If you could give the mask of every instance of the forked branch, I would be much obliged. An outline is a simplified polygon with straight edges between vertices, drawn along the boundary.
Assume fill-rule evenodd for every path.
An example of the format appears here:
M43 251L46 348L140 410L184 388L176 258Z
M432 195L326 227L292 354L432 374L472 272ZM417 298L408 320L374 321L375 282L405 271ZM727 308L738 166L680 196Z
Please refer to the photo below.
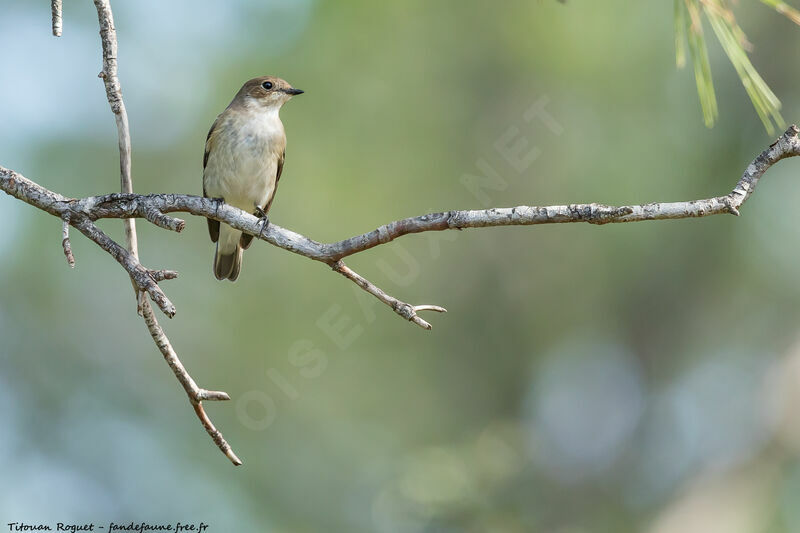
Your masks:
M690 201L620 206L610 206L597 203L446 211L393 221L367 233L329 244L318 242L274 224L264 227L265 221L218 200L189 195L171 194L138 195L133 193L131 174L131 152L128 122L117 72L117 40L109 0L93 0L97 9L103 53L103 69L99 76L104 82L108 101L117 123L120 159L121 193L75 199L66 197L45 188L14 171L0 166L0 190L62 220L62 247L69 266L75 265L68 229L73 226L116 259L129 275L136 291L137 307L154 341L184 389L202 425L222 452L236 465L242 464L201 406L203 400L230 400L225 392L201 389L186 371L156 318L147 296L170 318L176 309L157 284L162 280L176 278L177 272L167 270L151 270L139 264L134 218L142 218L161 228L179 232L184 228L185 222L167 213L182 212L217 220L283 249L326 264L394 310L401 317L426 329L432 326L417 314L423 311L445 312L444 308L433 305L412 305L396 299L344 264L343 259L411 233L485 227L580 222L600 224L700 217L722 214L739 215L739 209L754 191L760 179L769 168L782 159L800 155L799 129L793 125L773 144L752 161L731 192L724 196ZM105 218L125 219L126 250L98 228L95 221ZM61 34L61 0L52 0L53 34Z
M156 271L145 269L138 264L138 248L135 220L131 218L124 220L124 227L127 251L101 232L86 216L78 217L73 225L117 259L129 273L136 290L137 311L143 318L150 334L168 364L185 390L197 416L204 428L215 443L234 465L242 464L227 442L205 413L201 400L228 400L229 396L225 392L208 391L197 386L182 364L156 317L149 302L145 296L145 291L168 317L174 316L175 309L158 286L158 281L176 278L177 272L164 270ZM117 51L117 38L109 0L94 0L98 16L102 46L103 68L99 75L105 86L107 98L117 124L120 167L120 187L122 193L133 194L131 170L131 143L127 113L122 96L121 85L118 76ZM56 32L56 3L58 2L59 34L60 30L60 0L53 0L53 31ZM146 209L143 216L154 223L158 223L159 215ZM64 220L72 220L68 215Z
M727 214L739 215L739 210L755 189L760 179L769 168L782 159L800 155L799 129L793 124L779 139L753 160L728 195L690 201L619 206L610 206L596 203L543 206L523 206L477 210L458 210L433 213L391 222L372 231L333 243L321 243L275 224L263 228L263 220L218 200L189 195L173 194L138 195L134 194L114 194L76 199L67 198L46 189L13 171L0 167L0 189L26 202L72 223L83 218L92 221L104 218L143 218L162 228L180 232L184 226L184 221L173 217L168 213L183 212L220 221L278 247L328 265L383 302L404 318L426 329L431 325L417 315L421 311L445 312L443 308L429 305L415 306L392 297L344 264L342 259L412 233L485 227L581 222L596 224L635 222L649 220L678 219ZM147 289L148 294L158 294L155 290ZM125 268L135 272L137 268ZM121 262L125 267L129 262Z

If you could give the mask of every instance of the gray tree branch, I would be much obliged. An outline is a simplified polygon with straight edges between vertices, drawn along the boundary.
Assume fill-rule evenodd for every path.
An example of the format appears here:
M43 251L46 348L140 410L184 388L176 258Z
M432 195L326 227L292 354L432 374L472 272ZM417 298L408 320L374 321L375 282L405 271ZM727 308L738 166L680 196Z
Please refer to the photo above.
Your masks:
M443 308L429 305L415 306L392 297L345 265L342 259L412 233L483 227L581 222L599 224L702 217L723 214L739 215L739 209L754 191L760 179L769 168L782 159L800 155L799 129L793 125L775 142L751 162L732 191L724 196L689 201L620 206L611 206L594 203L545 206L524 206L478 210L458 210L434 213L394 221L369 232L333 243L320 243L275 224L263 228L263 220L219 200L180 194L113 194L75 199L65 197L46 189L11 170L0 167L0 188L11 195L51 214L70 221L73 226L82 218L91 222L105 218L144 218L158 227L180 232L185 222L167 214L179 212L215 219L276 246L313 260L325 263L383 302L404 318L430 330L430 324L418 317L418 311L444 312ZM130 261L120 262L129 271L138 271ZM153 297L154 290L148 288L147 292Z
M234 465L242 464L221 433L213 424L205 412L201 400L229 400L229 396L223 392L205 390L198 387L180 361L168 338L159 323L148 300L144 295L145 291L168 317L174 316L175 308L158 286L158 281L176 278L177 272L165 270L155 271L143 268L138 261L138 244L134 218L125 218L124 227L127 251L98 229L87 216L79 217L72 222L72 216L66 215L63 220L68 221L119 261L129 273L136 292L137 310L143 318L150 334L168 364L185 390L197 416L206 431L215 443ZM103 68L98 76L103 80L108 101L117 124L120 168L120 188L122 193L133 194L131 170L131 143L127 113L122 96L117 63L118 46L112 11L109 0L93 0L97 11L102 46ZM56 32L57 11L60 35L60 0L53 0L53 31ZM145 217L157 224L160 215L145 208ZM69 263L72 254L68 250L69 242L65 227L64 248Z

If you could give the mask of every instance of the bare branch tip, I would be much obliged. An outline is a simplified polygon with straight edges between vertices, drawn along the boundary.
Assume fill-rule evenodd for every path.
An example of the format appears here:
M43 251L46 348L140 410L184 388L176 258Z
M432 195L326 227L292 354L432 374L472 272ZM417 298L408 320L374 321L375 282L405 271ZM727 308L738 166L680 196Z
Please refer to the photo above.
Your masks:
M148 270L148 272L151 277L155 282L159 282L165 280L169 280L178 278L178 272L171 270Z
M62 246L64 251L65 257L70 268L74 269L76 264L74 256L71 250L71 246L68 238L63 240L62 241Z
M143 211L145 218L152 223L161 228L177 232L181 232L185 226L185 221L181 219L166 215L163 212L156 208L145 208Z
M446 309L442 307L434 305L420 305L416 306L410 306L410 315L408 319L412 322L427 330L431 330L432 326L430 323L418 316L417 313L421 311L432 311L442 313L447 313Z
M200 389L197 393L196 397L196 401L229 401L230 397L226 392L222 391L212 391L204 389Z
M70 225L69 218L65 217L62 221L63 222L62 231L62 247L68 264L70 268L75 268L75 259L73 253L71 249L71 244L69 234L69 229Z
M63 22L62 11L62 0L51 0L52 27L52 31L53 35L57 37L61 37L62 33Z
M192 400L193 408L204 428L217 446L231 461L234 465L238 466L242 464L241 460L236 456L220 431L216 429L206 413L201 402L197 401L190 397Z
M416 324L426 330L430 330L432 329L432 325L426 321L417 316L413 316L410 321Z
M148 293L153 301L166 316L171 319L176 313L176 307L166 296L157 284L153 283L153 286L145 288L137 287L137 314L142 317L144 317L144 308L146 304L146 300Z
M174 317L176 313L176 308L171 302L167 301L163 306L159 305L160 308L165 315L170 319Z
M735 216L740 216L740 213L734 199L730 195L723 197L723 202L728 212L729 213ZM738 193L737 188L732 192Z
M137 308L140 312L140 316L143 316L142 311L146 301L146 294L148 294L153 301L168 318L173 318L176 313L176 307L163 292L157 283L153 271L146 270L146 276L141 280L138 276L133 280L139 292L137 300ZM171 271L161 271L165 273L171 273Z
M440 306L432 305L419 305L414 307L415 312L422 311L432 311L442 313L446 313L447 311L446 309Z
M226 455L233 464L233 465L237 466L241 466L243 464L241 460L237 457L233 450L229 448L226 452Z

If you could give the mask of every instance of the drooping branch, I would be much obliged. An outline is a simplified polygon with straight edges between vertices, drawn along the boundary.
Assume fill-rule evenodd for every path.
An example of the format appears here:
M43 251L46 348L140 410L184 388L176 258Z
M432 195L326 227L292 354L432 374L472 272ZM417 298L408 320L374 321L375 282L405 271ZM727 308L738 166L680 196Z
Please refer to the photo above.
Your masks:
M53 36L60 37L62 34L62 0L51 0L52 29Z
M104 82L107 97L111 110L114 114L117 127L120 165L120 188L123 193L133 193L133 186L131 174L131 143L127 113L122 96L121 87L118 75L118 47L115 26L109 0L94 0L98 16L102 48L103 64L103 69L98 75ZM130 219L125 221L125 235L128 248L132 255L138 259L138 246L134 220Z
M433 311L442 313L447 312L445 308L433 305L412 305L401 301L389 295L368 280L351 269L341 260L337 260L332 265L333 270L340 273L344 276L352 281L361 288L374 296L379 300L392 308L397 314L427 330L433 329L431 324L419 317L417 313L420 311Z
M70 268L74 268L75 264L75 259L71 249L71 245L70 238L69 234L70 222L69 216L65 216L62 221L62 247L68 264Z
M412 306L389 295L345 265L342 259L412 233L484 227L581 222L600 224L703 217L721 214L739 215L739 209L754 191L760 179L769 168L782 159L800 155L799 129L793 125L774 143L751 162L732 191L724 196L689 201L620 206L611 206L594 203L545 206L524 206L478 210L460 210L435 213L394 221L367 233L329 244L318 242L272 223L265 228L261 219L218 200L189 195L171 194L138 195L132 194L114 194L76 199L67 198L48 190L10 170L0 167L0 189L28 203L59 217L85 217L92 221L104 218L143 218L162 228L181 232L185 223L167 213L184 212L217 220L283 249L326 264L390 307L401 316L429 330L430 324L417 316L418 311L445 311L439 306Z
M117 259L129 273L136 290L137 311L142 316L150 334L168 364L185 390L200 422L215 443L234 465L242 464L221 433L215 427L205 412L201 400L229 400L229 396L223 392L205 390L198 387L183 366L145 296L145 290L167 316L173 317L175 309L158 286L158 281L176 278L177 272L165 270L155 271L145 269L138 264L138 246L134 218L123 220L127 251L101 232L86 216L77 218L73 225ZM103 68L99 75L105 86L107 98L117 124L120 168L120 188L122 193L133 194L131 170L131 143L127 113L122 96L117 63L118 46L112 11L109 0L94 0L98 16L103 56ZM56 13L58 10L59 31L60 35L60 0L53 0L53 31L56 32ZM160 216L151 210L145 209L145 218L157 224ZM64 242L66 254L69 242L67 238ZM72 219L68 215L62 219L68 222Z

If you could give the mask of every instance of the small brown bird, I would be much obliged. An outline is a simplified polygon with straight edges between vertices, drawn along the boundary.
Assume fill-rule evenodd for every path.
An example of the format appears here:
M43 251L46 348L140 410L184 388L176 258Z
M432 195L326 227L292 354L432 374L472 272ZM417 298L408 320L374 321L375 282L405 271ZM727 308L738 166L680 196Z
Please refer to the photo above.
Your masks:
M216 118L207 136L203 165L203 193L205 197L222 199L228 204L263 217L266 225L266 215L272 203L285 160L286 135L279 114L280 107L294 96L304 93L282 79L270 76L263 76L247 81L224 111ZM217 279L235 281L240 274L243 250L250 246L253 237L217 221L208 219L208 227L211 240L217 244L213 267Z

